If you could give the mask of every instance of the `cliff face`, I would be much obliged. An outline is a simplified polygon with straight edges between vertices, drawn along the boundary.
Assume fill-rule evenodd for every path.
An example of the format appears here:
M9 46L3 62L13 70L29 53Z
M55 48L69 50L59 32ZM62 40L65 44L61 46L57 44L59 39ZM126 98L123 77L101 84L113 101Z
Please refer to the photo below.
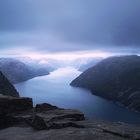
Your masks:
M14 87L9 81L2 73L1 71L0 74L0 94L10 96L19 97L19 94Z
M122 56L120 57L111 57L104 60L99 63L93 67L92 67L87 70L74 80L73 80L71 84L72 86L83 87L89 89L93 94L104 97L105 98L120 102L126 106L130 108L135 110L140 111L140 57L138 56Z

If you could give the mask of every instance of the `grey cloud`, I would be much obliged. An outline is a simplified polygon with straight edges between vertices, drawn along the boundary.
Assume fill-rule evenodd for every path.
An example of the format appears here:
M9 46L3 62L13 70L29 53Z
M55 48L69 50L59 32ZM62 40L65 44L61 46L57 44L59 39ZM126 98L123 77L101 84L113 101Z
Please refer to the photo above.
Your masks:
M140 20L139 16L140 12L140 1L138 0L133 1L131 0L81 0L4 0L0 0L0 30L2 37L0 37L0 45L9 46L10 44L15 45L23 44L29 46L34 46L35 49L40 49L48 51L65 51L85 49L103 49L109 50L114 49L116 52L116 49L132 48L131 51L139 49L140 41ZM55 34L49 41L48 35L51 31ZM9 32L15 36L9 36ZM56 40L60 38L63 40ZM17 36L14 34L19 33ZM29 31L32 34L28 34ZM38 35L34 35L35 32Z

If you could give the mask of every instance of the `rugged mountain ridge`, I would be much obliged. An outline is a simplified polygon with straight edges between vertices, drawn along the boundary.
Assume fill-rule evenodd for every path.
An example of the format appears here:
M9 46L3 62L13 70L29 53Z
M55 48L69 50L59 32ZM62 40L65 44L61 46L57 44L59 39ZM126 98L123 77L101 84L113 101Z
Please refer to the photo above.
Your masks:
M48 75L49 73L47 69L45 68L32 67L31 65L28 65L22 62L12 58L0 58L0 69L7 78L8 78L10 82L14 84L24 81L28 80L37 76Z
M130 55L132 56L125 56L111 57L104 60L103 60L96 65L90 68L84 72L78 77L74 80L71 83L72 86L81 87L89 89L92 93L96 95L101 96L107 99L122 103L122 104L131 109L138 111L140 111L140 57L135 55Z

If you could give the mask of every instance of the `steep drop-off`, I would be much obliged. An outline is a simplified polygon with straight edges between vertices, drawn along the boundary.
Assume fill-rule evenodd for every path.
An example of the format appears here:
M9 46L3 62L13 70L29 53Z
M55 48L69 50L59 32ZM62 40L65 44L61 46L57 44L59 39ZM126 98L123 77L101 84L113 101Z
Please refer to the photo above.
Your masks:
M18 97L19 97L19 94L14 87L9 81L2 73L0 70L0 94L9 96Z
M84 72L78 77L74 80L71 83L72 86L81 87L89 89L93 94L104 97L104 98L119 102L123 104L129 108L135 110L140 111L140 57L135 55L131 55L133 56L124 56L112 57L105 59L96 65L90 68Z

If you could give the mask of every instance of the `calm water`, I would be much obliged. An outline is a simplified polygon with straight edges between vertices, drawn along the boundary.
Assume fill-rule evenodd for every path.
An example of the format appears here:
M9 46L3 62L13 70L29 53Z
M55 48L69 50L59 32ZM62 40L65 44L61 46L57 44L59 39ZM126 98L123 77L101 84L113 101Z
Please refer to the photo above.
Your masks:
M139 123L140 125L140 114L132 112L122 107L112 103L99 97L93 95L87 90L79 88L75 88L70 86L69 83L80 74L80 72L73 68L69 67L65 68L62 68L57 70L53 72L48 76L44 76L35 78L25 82L21 83L15 85L21 96L33 97L34 104L46 102L64 108L78 109L84 113L86 117L91 119L94 118L113 121L121 121L131 123Z

